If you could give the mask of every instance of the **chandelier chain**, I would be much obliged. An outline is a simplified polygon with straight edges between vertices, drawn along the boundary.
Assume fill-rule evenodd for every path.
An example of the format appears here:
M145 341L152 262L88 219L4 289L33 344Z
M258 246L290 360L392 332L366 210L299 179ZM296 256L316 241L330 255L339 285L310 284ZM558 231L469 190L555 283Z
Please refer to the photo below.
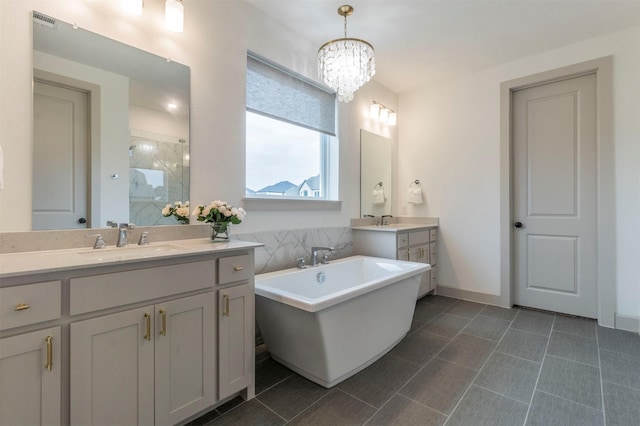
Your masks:
M347 15L345 15L344 18L344 38L347 38Z

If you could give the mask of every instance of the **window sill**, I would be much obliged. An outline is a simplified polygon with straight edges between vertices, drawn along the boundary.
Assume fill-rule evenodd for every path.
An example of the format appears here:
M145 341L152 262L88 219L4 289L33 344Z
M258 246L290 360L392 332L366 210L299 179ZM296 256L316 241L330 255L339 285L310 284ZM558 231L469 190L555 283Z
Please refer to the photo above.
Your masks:
M248 197L243 199L244 208L248 211L337 211L341 210L342 201L330 200L300 199L294 198L276 198Z

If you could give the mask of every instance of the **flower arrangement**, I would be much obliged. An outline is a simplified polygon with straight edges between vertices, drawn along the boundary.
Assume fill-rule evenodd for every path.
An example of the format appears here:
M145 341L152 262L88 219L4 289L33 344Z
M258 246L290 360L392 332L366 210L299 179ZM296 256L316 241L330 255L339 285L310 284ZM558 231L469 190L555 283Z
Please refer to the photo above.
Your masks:
M193 214L199 222L212 223L212 239L218 239L229 240L229 224L240 224L246 215L246 211L242 208L238 208L231 205L224 201L216 200L207 205L199 205L195 207ZM223 238L218 236L223 234Z
M168 204L163 208L162 213L164 217L175 216L179 223L184 224L189 224L189 201L185 202L184 205L181 201L177 201L173 204Z

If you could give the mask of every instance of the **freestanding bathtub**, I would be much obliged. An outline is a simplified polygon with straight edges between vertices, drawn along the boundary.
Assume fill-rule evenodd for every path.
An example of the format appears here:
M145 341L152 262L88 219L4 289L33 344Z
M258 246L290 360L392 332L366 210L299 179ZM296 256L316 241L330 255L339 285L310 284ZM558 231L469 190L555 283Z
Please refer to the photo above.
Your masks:
M337 384L370 365L394 347L406 334L410 328L422 273L430 269L430 265L418 263L363 256L353 256L315 267L310 266L305 269L291 269L257 275L255 282L256 304L256 318L268 351L274 359L308 379L328 388Z

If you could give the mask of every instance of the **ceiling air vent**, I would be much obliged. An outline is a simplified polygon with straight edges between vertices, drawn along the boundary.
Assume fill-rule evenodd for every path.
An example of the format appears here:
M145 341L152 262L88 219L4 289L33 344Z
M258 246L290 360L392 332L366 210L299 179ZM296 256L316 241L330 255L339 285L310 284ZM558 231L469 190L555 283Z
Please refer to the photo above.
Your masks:
M44 14L37 12L33 11L33 19L35 23L52 29L57 27L57 23L56 19L53 18Z

